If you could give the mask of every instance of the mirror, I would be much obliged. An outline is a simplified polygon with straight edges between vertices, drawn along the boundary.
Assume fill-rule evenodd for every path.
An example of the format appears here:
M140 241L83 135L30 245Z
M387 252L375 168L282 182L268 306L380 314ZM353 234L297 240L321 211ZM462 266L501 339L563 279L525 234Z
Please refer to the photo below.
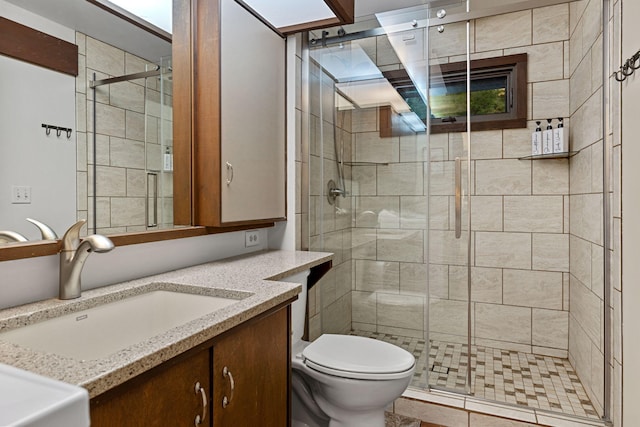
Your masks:
M78 70L77 77L7 56L5 51L0 57L0 89L4 95L0 98L0 128L6 131L0 141L0 246L25 238L30 242L43 239L42 231L26 218L32 218L47 225L60 236L79 218L89 219L88 233L113 234L173 228L172 203L172 73L170 35L163 30L152 26L116 7L115 13L105 10L106 2L99 0L63 0L54 2L37 0L0 0L0 16L77 46ZM17 33L16 44L23 42L22 33ZM48 55L54 57L58 54L51 50Z

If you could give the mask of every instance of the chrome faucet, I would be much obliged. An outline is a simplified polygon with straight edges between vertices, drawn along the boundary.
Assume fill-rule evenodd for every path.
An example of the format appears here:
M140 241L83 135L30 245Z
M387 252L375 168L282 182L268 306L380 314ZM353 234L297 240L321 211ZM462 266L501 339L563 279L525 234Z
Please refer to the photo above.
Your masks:
M13 231L7 230L0 230L0 240L5 240L11 242L27 242L28 240L25 236L19 233Z
M60 254L60 268L59 299L66 300L80 297L81 293L81 274L83 266L90 253L95 252L99 253L111 251L114 247L113 242L107 237L100 235L90 235L84 238L81 243L79 236L81 229L87 220L80 220L69 228L63 237L62 242L62 248Z
M59 238L53 229L46 224L40 221L30 218L26 218L26 222L27 221L35 225L39 230L41 234L43 240L58 240Z

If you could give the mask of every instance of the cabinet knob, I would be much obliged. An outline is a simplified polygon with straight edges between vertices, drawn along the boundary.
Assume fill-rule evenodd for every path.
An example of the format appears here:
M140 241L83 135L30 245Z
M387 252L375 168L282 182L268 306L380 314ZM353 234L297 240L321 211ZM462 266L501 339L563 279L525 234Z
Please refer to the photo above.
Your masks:
M196 427L202 424L206 418L207 412L207 399L206 392L199 382L196 382L195 387L195 393L201 395L202 399L202 415L196 415L194 423Z
M234 394L235 384L231 371L229 370L227 366L226 365L223 369L223 377L228 379L230 384L230 395L228 399L226 395L223 398L222 404L223 408L225 408L232 402Z

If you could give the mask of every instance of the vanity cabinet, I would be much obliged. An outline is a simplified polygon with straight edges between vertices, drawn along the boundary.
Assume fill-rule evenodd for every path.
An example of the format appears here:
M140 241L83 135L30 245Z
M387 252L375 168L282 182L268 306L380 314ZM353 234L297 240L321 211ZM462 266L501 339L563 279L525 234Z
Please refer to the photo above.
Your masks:
M173 359L91 400L91 427L188 426L200 425L219 427L234 426L289 426L290 402L289 398L290 342L290 308L288 306L247 321L207 343ZM196 424L196 417L200 417L201 424ZM202 391L195 386L198 382Z
M204 411L202 396L207 395L207 411L210 405L209 399L211 387L210 364L210 349L205 349L187 357L180 357L167 362L144 375L134 379L105 394L92 399L90 405L91 427L136 426L151 426L155 427L174 426L194 426L197 415L201 417ZM195 390L197 382L203 389L204 393ZM206 416L203 425L210 425Z
M191 97L174 97L174 114L176 118L174 126L174 175L178 188L186 187L181 183L190 182L191 200L175 199L176 204L192 203L192 211L176 206L176 223L218 227L252 225L283 220L286 215L286 117L286 42L282 35L264 23L240 3L233 0L206 0L191 3L190 24L181 23L173 33L174 58L181 57L191 63L191 74L174 75L174 92L190 89ZM184 217L180 212L193 213L193 219ZM190 163L193 167L192 174L188 174Z

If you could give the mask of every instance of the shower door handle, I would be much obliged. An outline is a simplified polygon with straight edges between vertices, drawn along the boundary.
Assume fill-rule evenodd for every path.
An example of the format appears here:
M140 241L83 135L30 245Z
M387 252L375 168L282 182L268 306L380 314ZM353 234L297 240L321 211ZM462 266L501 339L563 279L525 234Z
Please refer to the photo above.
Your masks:
M455 238L458 239L461 237L461 222L462 220L461 215L462 193L461 189L462 181L462 166L460 157L456 157L455 160Z
M146 198L147 212L147 227L149 228L158 227L158 173L154 172L147 172L147 194ZM153 216L152 221L149 221L149 213L150 209ZM149 201L151 192L153 194L153 198L151 203ZM152 207L149 206L152 202Z

